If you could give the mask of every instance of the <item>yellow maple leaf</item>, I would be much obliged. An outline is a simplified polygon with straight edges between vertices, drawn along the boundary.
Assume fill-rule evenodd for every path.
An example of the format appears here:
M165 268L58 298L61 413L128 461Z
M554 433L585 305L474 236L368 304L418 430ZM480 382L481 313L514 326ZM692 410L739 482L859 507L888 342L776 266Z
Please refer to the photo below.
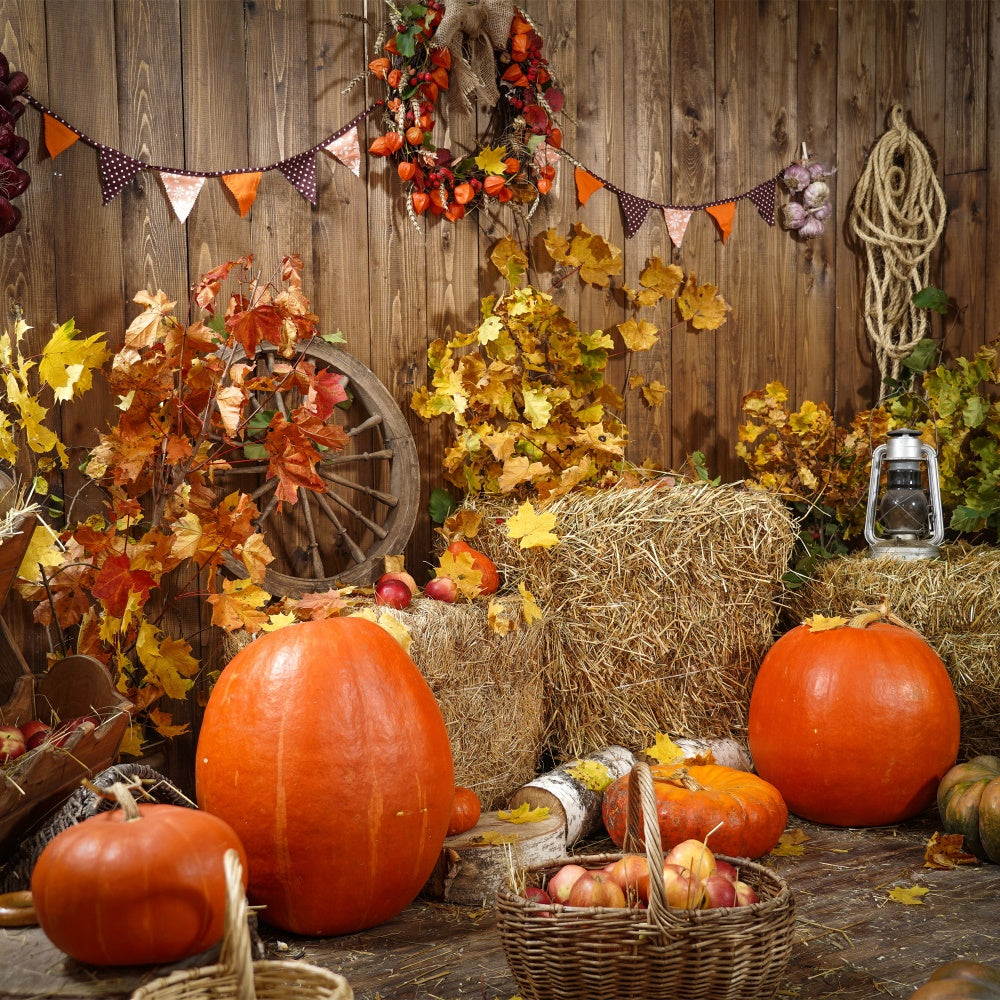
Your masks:
M547 252L554 261L572 266L576 266L579 262L572 254L569 240L554 228L550 228L543 236L543 243Z
M274 555L266 543L262 534L254 533L247 538L239 548L238 554L252 582L259 585L263 582L266 568L274 559Z
M684 281L684 273L682 268L676 264L664 265L660 258L654 256L648 262L639 279L641 285L648 289L652 290L667 298L673 298Z
M511 285L517 285L528 264L527 254L509 234L499 241L494 247L490 255L490 259L499 272L506 278Z
M655 325L645 320L638 322L634 319L630 319L616 326L621 335L626 347L630 350L640 351L649 349L657 343L659 330Z
M667 387L657 380L653 380L647 385L642 387L642 395L649 406L654 407L662 406L666 395L669 391Z
M551 471L546 464L538 462L533 462L525 456L515 455L505 460L498 481L498 488L501 493L506 494L511 492L523 483L531 483L536 477L548 475Z
M268 618L266 622L261 625L261 631L266 632L272 632L297 623L298 619L292 612L284 612L272 613Z
M135 723L130 723L125 732L118 748L119 753L135 757L141 756L143 752L143 728L141 724Z
M408 653L412 642L412 637L405 625L388 610L379 610L369 607L365 607L353 613L347 617L363 618L376 623L394 638Z
M717 286L709 284L698 286L694 275L690 273L682 291L677 299L678 308L682 318L690 323L697 330L715 330L726 321L726 314L730 308L723 298L717 294Z
M385 556L383 560L384 568L384 572L389 573L396 573L405 572L405 554L392 554Z
M897 887L890 890L888 894L889 901L900 903L906 905L924 905L923 898L930 891L927 887L914 886L909 887Z
M550 808L541 806L532 808L529 803L525 802L511 810L501 810L496 814L500 820L516 824L521 824L539 822L547 818L550 812Z
M504 635L508 634L516 628L516 622L507 616L505 607L498 601L491 599L488 606L487 613L488 622L491 629L496 635Z
M645 288L637 291L625 285L622 285L622 290L629 302L637 308L654 306L663 296L662 294L654 289Z
M679 762L685 759L686 755L685 751L675 744L666 733L657 733L654 744L643 751L646 756L659 763L668 764Z
M781 834L777 845L769 852L779 856L802 856L805 852L804 843L809 839L801 829L788 830Z
M803 620L802 624L808 626L811 631L816 632L836 629L844 626L848 624L848 619L840 616L824 616L817 613L808 618Z
M476 568L472 557L468 552L456 553L445 551L440 558L436 575L449 578L454 581L461 593L471 601L482 592L482 571Z
M607 766L600 761L592 760L580 760L566 766L564 771L593 792L603 792L614 780Z
M132 321L125 334L125 346L136 348L149 347L167 339L168 328L177 328L178 321L170 315L177 302L169 300L162 289L151 295L148 291L142 290L132 298L135 303L146 306L145 310Z
M183 701L193 684L192 678L199 668L199 662L191 656L191 645L184 640L165 637L150 623L144 622L139 629L135 647L138 658L145 670L147 679L158 685L168 697Z
M485 345L491 342L497 340L504 331L504 324L500 317L493 315L485 318L476 329L476 339L480 344Z
M53 389L54 399L59 402L71 400L75 396L79 397L91 388L93 371L103 365L110 355L109 349L103 339L105 333L99 333L83 339L75 339L76 329L72 319L57 327L44 347L38 367L39 379Z
M522 599L522 614L526 623L530 625L543 618L543 614L534 597L523 582L518 582L518 590Z
M525 501L518 509L516 514L506 520L508 538L520 540L519 547L523 549L539 547L550 547L558 544L559 538L552 530L555 526L556 516L552 512L537 513L530 501Z
M190 727L188 723L174 725L172 716L167 712L157 708L153 708L147 711L147 718L158 734L167 738L172 738L187 733Z
M31 582L41 582L42 576L39 567L46 569L61 567L65 561L65 554L58 541L57 536L46 523L37 523L33 531L32 536L18 570L18 577Z
M487 174L502 175L505 171L506 148L502 146L495 147L485 146L475 159L476 165Z
M549 399L550 391L545 387L522 387L522 393L524 413L530 422L533 429L538 430L544 428L549 422L552 410L552 404Z
M248 579L234 581L223 580L223 593L208 594L207 600L213 607L212 624L229 631L244 628L253 633L257 633L268 619L269 615L260 609L270 600L270 595Z
M481 524L483 515L481 511L477 511L467 508L460 508L447 518L439 531L449 542L460 538L471 539L477 535Z

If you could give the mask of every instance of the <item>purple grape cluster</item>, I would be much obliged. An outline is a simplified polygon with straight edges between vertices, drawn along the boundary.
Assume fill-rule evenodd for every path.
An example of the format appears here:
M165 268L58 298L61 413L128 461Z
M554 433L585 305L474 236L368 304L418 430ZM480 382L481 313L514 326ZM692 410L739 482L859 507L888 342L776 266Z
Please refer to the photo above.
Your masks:
M21 210L12 204L10 200L23 193L30 183L29 173L17 166L29 152L29 141L15 133L15 124L26 108L26 104L18 97L27 90L28 79L22 71L11 72L7 58L0 51L0 236L10 233L18 224L21 218Z

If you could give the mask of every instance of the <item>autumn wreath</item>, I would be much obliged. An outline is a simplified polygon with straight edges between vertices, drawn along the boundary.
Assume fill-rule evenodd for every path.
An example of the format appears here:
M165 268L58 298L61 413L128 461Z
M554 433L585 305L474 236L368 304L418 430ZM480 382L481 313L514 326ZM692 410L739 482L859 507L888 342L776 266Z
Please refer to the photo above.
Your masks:
M446 6L437 0L392 7L392 24L379 40L379 50L388 53L370 62L369 71L387 83L385 132L371 143L369 153L391 159L408 191L407 207L412 217L429 212L456 221L486 201L532 203L550 190L556 169L547 159L545 146L561 147L561 132L554 124L554 115L563 107L563 99L542 53L542 40L530 21L507 0L483 0L475 5L458 0ZM442 91L450 91L447 114L453 118L472 111L468 96L475 91L494 109L480 149L457 159L449 149L434 145L432 134Z

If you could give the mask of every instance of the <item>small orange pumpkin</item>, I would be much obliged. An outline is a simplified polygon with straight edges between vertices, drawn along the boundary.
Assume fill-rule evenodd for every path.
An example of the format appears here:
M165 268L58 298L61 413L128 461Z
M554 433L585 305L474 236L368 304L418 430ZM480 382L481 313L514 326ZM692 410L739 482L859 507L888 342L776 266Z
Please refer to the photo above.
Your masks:
M490 595L496 592L499 586L499 574L496 566L488 556L472 547L465 540L456 540L449 545L447 551L454 555L467 554L471 556L474 568L482 574L480 586L480 592L485 595Z
M466 832L475 826L481 816L481 802L473 789L462 786L456 786L450 821L447 831L448 837Z
M776 788L754 774L715 764L693 765L659 764L651 766L657 803L658 822L664 851L687 839L704 840L711 833L709 845L714 852L732 856L753 859L768 853L777 843L786 825L788 813L784 800ZM623 844L626 828L629 777L617 778L605 791L602 806L603 819L611 839L619 846Z
M1000 970L985 964L968 960L957 960L944 964L936 969L925 984L912 994L910 1000L959 1000L959 998L1000 998Z

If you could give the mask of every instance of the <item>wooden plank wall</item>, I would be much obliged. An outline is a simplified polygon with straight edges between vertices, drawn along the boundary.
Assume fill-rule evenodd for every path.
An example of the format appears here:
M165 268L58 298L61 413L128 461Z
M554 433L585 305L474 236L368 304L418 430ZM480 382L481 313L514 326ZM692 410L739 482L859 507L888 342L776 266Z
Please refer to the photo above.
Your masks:
M527 226L516 227L509 211L456 224L428 220L419 234L402 211L395 177L380 160L364 162L359 179L326 154L317 154L318 204L313 207L275 171L264 175L253 211L242 219L220 181L207 181L185 225L176 220L155 174L142 173L109 205L102 207L95 152L79 142L53 161L41 154L41 118L29 110L18 127L32 141L22 226L0 241L0 272L6 308L19 303L39 337L71 315L86 333L104 330L115 343L138 308L130 302L136 290L161 288L183 304L190 284L204 269L250 251L267 274L285 253L298 252L306 262L306 287L324 327L344 330L349 351L373 369L408 415L421 458L423 497L436 485L449 429L413 417L408 399L425 378L428 341L474 325L481 296L500 286L487 258L493 242L514 230L540 262L539 235L552 226L566 234L577 219L625 249L624 281L634 286L647 259L656 254L717 285L733 309L721 330L701 333L679 326L648 354L614 360L613 378L639 373L671 390L658 410L630 395L625 416L632 433L631 458L677 468L694 449L705 453L711 472L733 480L743 473L733 454L742 396L776 378L790 387L793 401L826 400L846 419L878 393L860 313L863 270L846 237L853 186L896 101L929 145L950 207L945 239L933 257L933 278L964 308L947 335L954 353L970 353L1000 331L1000 285L991 266L1000 248L1000 138L1000 3L979 0L525 0L566 93L565 145L582 163L635 195L673 204L701 203L746 191L795 160L804 141L813 155L835 166L835 216L822 239L803 244L764 224L748 201L739 203L733 234L724 246L708 214L693 215L681 250L672 247L662 217L654 211L634 239L625 240L617 198L603 190L578 207L570 167L563 165L557 187ZM267 164L309 147L345 123L381 94L378 80L344 89L373 56L373 38L387 11L381 0L0 0L0 45L14 68L27 72L32 94L91 137L149 162L208 171ZM566 281L553 292L582 328L611 328L626 317L619 296ZM83 449L111 412L111 401L96 393L66 416L63 434ZM410 564L420 568L432 547L432 525L420 518L408 552ZM360 129L363 148L379 130L374 117ZM529 277L547 289L553 274L538 266ZM673 322L665 307L653 318L664 329ZM437 140L476 143L471 132Z

